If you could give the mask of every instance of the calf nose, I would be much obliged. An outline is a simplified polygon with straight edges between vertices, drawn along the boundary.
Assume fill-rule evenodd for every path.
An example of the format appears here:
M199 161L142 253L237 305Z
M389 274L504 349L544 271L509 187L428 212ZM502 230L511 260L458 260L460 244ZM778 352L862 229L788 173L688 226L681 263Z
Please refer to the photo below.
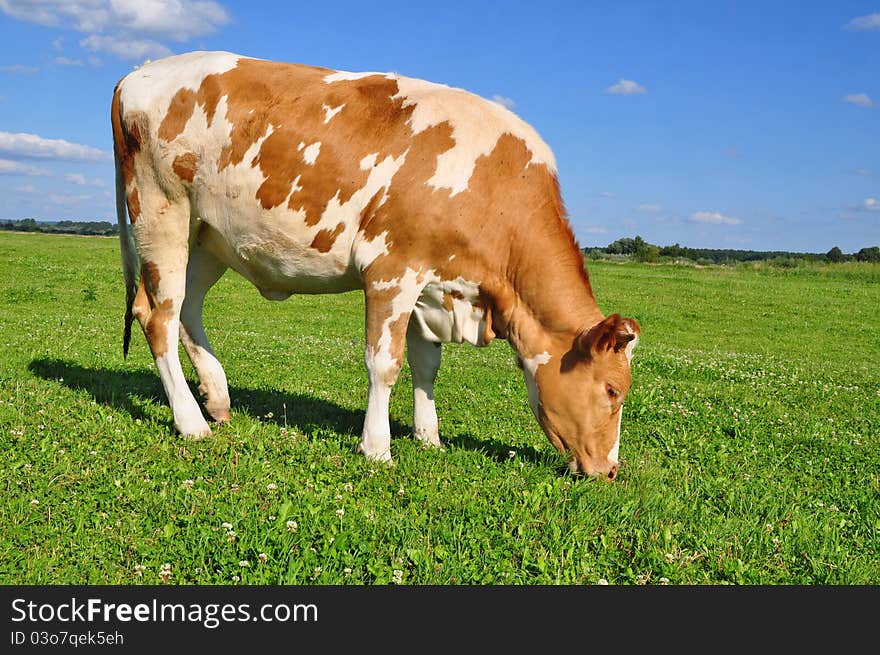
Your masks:
M607 475L607 480L612 481L616 478L618 470L618 466L617 465L613 465L609 471Z

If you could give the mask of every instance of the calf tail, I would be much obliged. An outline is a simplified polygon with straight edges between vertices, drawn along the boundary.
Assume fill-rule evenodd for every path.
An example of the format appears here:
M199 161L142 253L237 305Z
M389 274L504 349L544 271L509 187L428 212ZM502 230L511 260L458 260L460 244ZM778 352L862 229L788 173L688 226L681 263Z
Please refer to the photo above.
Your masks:
M134 318L133 309L137 288L137 281L138 257L130 231L127 218L126 197L126 187L122 167L121 156L130 156L127 150L119 100L119 93L118 88L115 92L111 109L111 121L113 128L114 148L116 209L119 233L122 268L126 293L123 340L123 355L127 358L131 336L131 329Z
M125 185L121 171L120 165L117 157L116 164L116 203L119 232L122 268L125 287L125 307L123 341L123 356L127 357L130 344L132 323L134 319L133 308L137 287L137 278L138 258L130 232L126 212Z

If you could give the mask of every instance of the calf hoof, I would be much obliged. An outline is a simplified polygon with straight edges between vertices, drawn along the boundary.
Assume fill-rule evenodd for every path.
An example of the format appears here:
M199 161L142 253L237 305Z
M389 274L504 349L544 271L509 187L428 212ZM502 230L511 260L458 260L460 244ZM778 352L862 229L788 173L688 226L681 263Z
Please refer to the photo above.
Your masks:
M206 410L216 424L221 424L230 420L231 420L231 416L229 407L216 407L206 406Z
M180 426L175 426L177 430L185 441L197 441L210 436L211 436L212 432L206 421L202 420L202 425Z
M362 440L358 445L357 451L365 456L368 460L378 462L390 466L395 466L391 455L390 449L372 452L366 448Z
M415 428L413 432L413 437L421 442L425 447L441 447L442 445L439 436L438 428Z

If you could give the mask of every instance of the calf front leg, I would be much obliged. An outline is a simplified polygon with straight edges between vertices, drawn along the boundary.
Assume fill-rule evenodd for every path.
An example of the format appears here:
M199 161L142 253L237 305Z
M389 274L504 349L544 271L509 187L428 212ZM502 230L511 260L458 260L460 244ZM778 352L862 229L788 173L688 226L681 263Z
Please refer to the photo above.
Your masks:
M407 327L412 310L424 284L415 272L409 271L404 276L387 279L375 274L365 276L365 324L366 341L365 362L369 379L368 401L362 435L358 450L369 458L391 464L389 405L391 390L397 379L402 364L405 348Z
M365 359L369 380L368 400L361 441L358 446L358 451L364 454L367 458L393 464L390 448L390 434L389 405L391 390L400 371L400 363L385 349L367 344Z
M441 344L427 340L422 336L417 321L410 321L407 333L407 357L412 374L413 394L413 436L426 445L440 446L439 426L434 399L434 385L441 362Z

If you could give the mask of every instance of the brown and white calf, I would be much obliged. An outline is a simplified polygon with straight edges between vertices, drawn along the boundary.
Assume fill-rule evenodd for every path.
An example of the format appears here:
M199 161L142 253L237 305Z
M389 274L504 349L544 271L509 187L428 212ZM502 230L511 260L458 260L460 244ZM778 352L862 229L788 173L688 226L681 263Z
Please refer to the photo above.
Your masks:
M534 129L500 105L459 89L393 74L346 72L249 58L225 52L195 52L148 63L124 77L116 86L111 109L116 166L118 215L127 299L124 350L128 350L132 319L137 318L149 344L179 432L193 438L212 432L185 380L177 350L180 338L198 375L208 414L217 421L229 419L230 401L225 373L209 344L202 321L204 295L229 267L251 281L265 298L279 301L293 294L364 290L368 403L359 450L372 459L391 461L388 401L406 352L414 385L413 435L428 444L440 444L433 389L445 341L487 345L497 336L510 341L524 374L531 408L554 447L572 454L571 470L613 479L617 471L622 405L631 384L630 361L639 330L636 321L600 312L561 201L553 154Z

